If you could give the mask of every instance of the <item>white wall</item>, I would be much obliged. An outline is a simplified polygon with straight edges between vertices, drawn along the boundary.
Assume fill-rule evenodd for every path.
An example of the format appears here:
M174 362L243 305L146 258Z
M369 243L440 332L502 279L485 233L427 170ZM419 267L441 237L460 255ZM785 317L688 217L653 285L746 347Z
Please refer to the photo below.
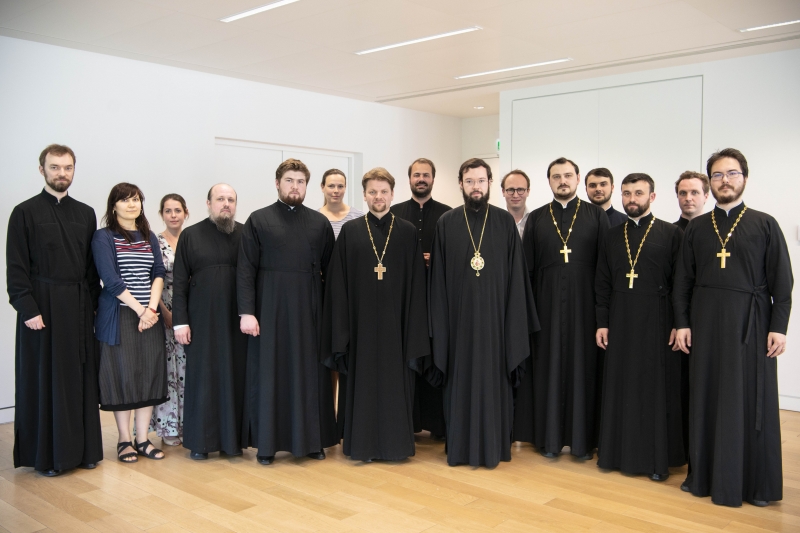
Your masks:
M800 170L791 154L797 153L800 139L800 49L782 52L626 74L505 92L501 94L500 132L501 142L501 167L503 171L509 170L510 160L508 151L512 140L512 108L515 100L693 76L703 76L702 151L703 161L718 148L733 147L740 149L748 159L750 175L744 201L755 209L765 211L775 216L784 231L793 263L800 266L800 245L798 238L797 200L800 196ZM779 359L779 384L781 408L800 411L800 322L796 318L789 323L787 352ZM675 216L679 213L671 183L656 181L657 203L673 203ZM545 179L546 167L524 169L537 179ZM705 172L704 163L698 162L696 170ZM541 129L547 129L549 124L541 124ZM706 208L714 206L712 198ZM678 176L667 179L673 182ZM618 195L614 203L619 205Z
M77 156L75 182L69 193L94 207L100 217L110 186L123 180L138 184L147 196L146 212L155 229L163 228L156 214L158 201L164 193L178 192L186 198L195 223L205 217L204 195L215 180L215 137L359 153L363 170L384 165L398 180L395 202L410 198L406 177L408 163L419 156L434 160L442 177L456 177L461 155L460 119L279 87L0 36L0 157L5 194L0 213L4 226L14 205L38 193L44 184L37 170L39 152L48 144L56 142L72 146ZM0 306L0 408L14 404L14 313L9 305ZM253 198L274 187L274 168L266 168L258 175L233 175L226 178L239 192ZM439 195L459 197L455 179L437 181ZM9 420L13 410L0 410L0 422ZM6 228L0 231L0 248L5 249ZM312 187L319 186L319 176L312 176ZM242 222L249 213L239 213Z

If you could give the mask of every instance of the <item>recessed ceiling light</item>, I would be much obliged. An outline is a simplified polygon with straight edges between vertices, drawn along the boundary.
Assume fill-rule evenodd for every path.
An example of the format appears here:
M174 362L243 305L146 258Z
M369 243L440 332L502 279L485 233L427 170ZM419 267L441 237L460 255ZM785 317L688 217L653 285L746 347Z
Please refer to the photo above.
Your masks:
M458 35L483 29L479 26L473 26L471 27L462 29L412 40L366 50L355 52L356 55L363 55L371 53L419 43L442 38Z
M274 2L258 7L221 19L222 22L231 22L266 11L287 5L298 1L300 0L280 0L275 2Z
M455 79L462 79L493 74L541 66L565 62L574 60L571 58L564 58L560 59L525 65L490 71L459 76L456 76Z
M795 21L790 21L761 26L743 29L739 30L741 32L746 32L760 30L764 29L777 27L789 25L800 23L800 20L793 20Z
M484 106L474 106L474 109L479 110L485 109L484 108Z

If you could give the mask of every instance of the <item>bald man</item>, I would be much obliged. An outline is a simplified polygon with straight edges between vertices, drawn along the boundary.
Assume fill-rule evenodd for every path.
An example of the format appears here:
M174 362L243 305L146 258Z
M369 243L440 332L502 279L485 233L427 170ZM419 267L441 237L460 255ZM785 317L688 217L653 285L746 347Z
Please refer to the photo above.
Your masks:
M229 184L216 184L209 191L207 201L209 217L183 231L175 251L173 299L173 319L176 340L185 346L186 364L184 402L183 447L190 450L191 459L206 460L209 453L220 452L229 455L241 455L241 433L247 338L240 330L237 306L236 269L243 224L235 222L237 194Z

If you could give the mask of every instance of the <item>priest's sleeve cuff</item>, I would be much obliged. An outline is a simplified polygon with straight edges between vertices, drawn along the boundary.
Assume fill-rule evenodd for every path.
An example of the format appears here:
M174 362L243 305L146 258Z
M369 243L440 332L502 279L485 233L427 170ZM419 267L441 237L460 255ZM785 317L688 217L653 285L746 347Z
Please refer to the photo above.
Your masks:
M40 315L41 313L35 300L32 295L29 294L16 301L12 304L15 310L22 315L23 320L26 321Z

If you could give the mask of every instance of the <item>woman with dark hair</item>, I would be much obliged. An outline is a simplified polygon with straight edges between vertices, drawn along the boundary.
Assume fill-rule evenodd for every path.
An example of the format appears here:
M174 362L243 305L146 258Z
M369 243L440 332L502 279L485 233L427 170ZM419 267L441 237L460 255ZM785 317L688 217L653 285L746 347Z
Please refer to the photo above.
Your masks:
M167 382L164 329L158 325L159 315L156 310L162 294L165 272L157 237L151 231L143 209L144 197L137 185L120 183L113 187L109 195L106 212L102 220L106 227L96 231L92 241L94 260L103 285L95 322L95 334L100 343L100 367L99 371L100 409L114 412L119 434L117 449L119 461L130 463L136 462L139 455L158 460L165 458L163 452L155 448L147 437L153 406L163 404L167 398ZM131 443L130 414L133 409L137 438L137 442Z
M164 286L159 304L159 308L165 329L168 394L167 401L154 408L150 429L155 432L165 445L176 446L182 443L183 429L183 410L186 361L184 346L176 341L173 329L172 310L173 286L173 269L178 241L189 212L184 199L180 194L166 194L161 200L159 213L167 229L157 236L165 272Z
M343 172L337 169L329 169L323 175L321 182L321 186L324 197L324 204L319 210L331 223L334 234L337 238L343 224L348 221L364 216L365 213L357 209L348 206L344 201L346 189L346 178Z

